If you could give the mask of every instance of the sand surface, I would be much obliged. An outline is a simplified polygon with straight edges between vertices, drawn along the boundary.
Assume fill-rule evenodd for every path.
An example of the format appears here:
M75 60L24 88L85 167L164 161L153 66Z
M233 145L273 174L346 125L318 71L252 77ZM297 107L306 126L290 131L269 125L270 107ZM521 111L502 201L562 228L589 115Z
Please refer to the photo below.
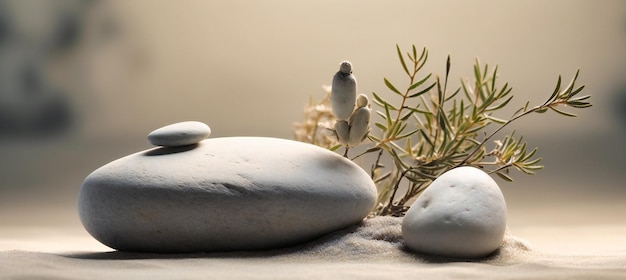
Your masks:
M625 1L453 1L308 1L306 5L293 1L187 1L182 6L176 1L97 1L102 9L89 12L85 45L63 54L62 64L50 68L67 92L76 116L76 130L63 137L0 140L0 279L477 279L626 279L626 171L625 62ZM412 44L430 49L430 59L424 70L442 73L446 55L452 55L452 80L471 77L474 59L501 67L502 82L507 81L514 87L510 113L528 100L539 105L551 93L558 73L568 82L575 69L581 69L580 85L585 84L594 107L583 110L571 110L581 117L572 120L551 114L521 120L507 131L518 130L532 148L537 146L546 168L534 176L515 175L515 184L499 183L507 200L511 233L498 253L481 260L448 260L409 253L403 249L399 219L377 218L298 247L272 251L182 255L137 254L116 252L92 239L78 222L75 198L82 181L90 172L112 160L150 147L144 137L150 130L175 121L198 120L211 125L213 137L253 135L292 138L292 122L302 120L302 107L309 98L321 98L325 92L319 86L329 83L339 61L349 59L354 63L361 93L376 91L389 99L396 96L382 84L382 76L399 85L406 81L395 54L395 43L405 50ZM104 22L112 41L102 45L98 22ZM44 23L52 11L46 8L32 15L36 23ZM30 6L48 7L50 1L9 1Z
M626 279L626 226L615 225L571 226L524 228L518 232L533 238L533 243L517 237L516 233L509 233L500 249L491 256L478 260L450 259L416 254L407 251L403 245L400 232L401 218L379 217L367 220L363 223L334 233L300 246L269 251L171 255L165 254L145 254L118 252L101 245L80 228L3 228L0 232L0 273L0 279L418 279L548 279Z

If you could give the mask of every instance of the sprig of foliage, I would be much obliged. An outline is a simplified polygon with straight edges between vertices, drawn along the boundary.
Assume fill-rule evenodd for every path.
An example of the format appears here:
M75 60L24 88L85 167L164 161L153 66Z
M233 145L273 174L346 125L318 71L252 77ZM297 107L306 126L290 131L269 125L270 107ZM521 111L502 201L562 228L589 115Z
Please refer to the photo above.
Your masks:
M373 91L373 102L380 108L375 112L381 119L373 124L379 130L368 135L373 144L353 160L366 154L378 152L369 173L379 189L378 206L372 214L401 216L408 210L410 203L440 175L453 168L465 165L479 167L508 181L512 181L509 169L514 168L525 174L531 174L544 167L538 164L542 159L534 157L538 148L529 150L522 137L516 138L514 132L492 142L494 147L488 151L486 144L502 130L514 121L533 113L542 113L551 110L563 115L573 117L572 113L564 111L562 107L585 108L593 106L587 101L591 96L577 97L585 86L576 86L579 71L563 90L560 76L550 97L542 104L530 108L528 102L508 119L497 118L494 113L506 107L513 98L509 84L499 82L497 66L492 68L475 60L473 81L461 80L461 85L449 94L447 89L451 63L448 55L443 82L438 75L420 73L428 59L428 51L425 47L420 51L413 45L411 51L404 54L396 44L399 62L408 78L407 86L403 91L386 77L383 82L396 98L392 103ZM393 162L392 168L386 168L381 162L388 158ZM499 126L490 133L486 133L486 128L493 124Z

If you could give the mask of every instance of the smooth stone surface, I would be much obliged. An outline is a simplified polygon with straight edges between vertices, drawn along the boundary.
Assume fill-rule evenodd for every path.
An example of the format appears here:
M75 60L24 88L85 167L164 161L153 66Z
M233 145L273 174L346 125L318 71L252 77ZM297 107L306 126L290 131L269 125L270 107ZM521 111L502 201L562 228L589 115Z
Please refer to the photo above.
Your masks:
M148 142L156 146L175 147L195 144L209 137L211 130L206 124L196 121L188 121L176 123L162 127L151 132L148 136Z
M406 246L417 252L435 255L466 258L482 257L491 254L502 244L506 228L507 209L503 194L494 180L487 174L481 170L473 167L458 167L443 174L432 183L413 204L404 218L402 226L402 233Z
M359 222L373 209L376 199L376 188L368 174L356 164L326 149L300 142L273 138L249 137L210 138L195 145L172 148L155 148L130 155L112 162L96 170L86 178L79 193L78 208L81 221L90 234L105 245L124 251L167 252L199 252L268 249L298 244Z

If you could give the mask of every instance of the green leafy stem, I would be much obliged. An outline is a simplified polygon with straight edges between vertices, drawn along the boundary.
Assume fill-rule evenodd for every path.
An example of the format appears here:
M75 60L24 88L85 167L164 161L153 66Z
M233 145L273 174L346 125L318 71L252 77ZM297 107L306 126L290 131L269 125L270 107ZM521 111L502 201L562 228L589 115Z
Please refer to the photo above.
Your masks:
M450 56L447 57L445 74L442 82L438 76L431 73L424 75L420 73L428 59L428 50L424 47L419 53L414 44L411 51L404 54L396 44L397 54L403 70L409 78L408 86L402 91L385 77L384 82L387 88L399 98L399 102L391 103L373 91L373 101L380 109L375 112L383 120L374 124L381 133L371 133L367 136L374 144L353 159L369 153L378 152L370 171L371 175L379 190L378 206L372 215L391 215L400 216L405 213L413 199L429 186L431 182L441 174L456 167L467 165L480 167L510 182L509 169L513 167L526 174L532 174L543 166L537 164L542 160L534 157L538 148L528 151L523 137L515 138L515 131L501 139L494 141L495 147L489 151L485 146L496 135L511 123L532 113L542 113L551 110L563 115L572 117L577 115L564 111L561 107L585 108L593 106L587 101L591 96L576 97L585 87L576 85L578 70L568 86L562 89L560 75L552 95L542 104L529 108L529 102L506 120L495 117L493 113L507 106L513 97L508 83L500 84L498 80L498 66L491 69L486 63L483 67L477 59L474 65L474 82L461 80L461 85L449 95L447 89L450 70ZM386 168L382 163L383 154L393 161L392 168ZM500 126L487 135L484 129L494 122Z

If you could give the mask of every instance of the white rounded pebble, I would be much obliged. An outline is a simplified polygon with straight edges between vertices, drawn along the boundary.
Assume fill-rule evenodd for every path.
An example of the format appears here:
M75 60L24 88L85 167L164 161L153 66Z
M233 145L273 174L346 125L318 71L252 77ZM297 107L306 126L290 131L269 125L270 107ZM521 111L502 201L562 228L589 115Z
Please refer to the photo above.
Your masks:
M257 137L209 138L193 146L155 148L130 155L112 162L96 170L86 178L79 192L78 209L81 222L90 234L105 245L124 251L176 253L271 249L302 243L362 221L374 207L376 200L376 187L368 174L353 162L324 148L305 143L281 139Z
M196 121L188 121L184 122L180 122L165 126L150 132L147 138L148 142L156 146L174 147L195 144L210 136L211 130L206 124Z
M503 194L494 180L487 174L481 170L473 167L459 167L446 172L436 179L418 198L411 207L404 218L402 226L402 233L406 246L412 250L421 253L451 257L470 258L483 257L489 255L499 248L503 241L506 228L507 209Z
M343 61L340 66L340 70L336 72L332 81L330 101L332 110L337 120L348 120L354 110L356 98L356 88L357 82L352 72L352 65L347 61Z

